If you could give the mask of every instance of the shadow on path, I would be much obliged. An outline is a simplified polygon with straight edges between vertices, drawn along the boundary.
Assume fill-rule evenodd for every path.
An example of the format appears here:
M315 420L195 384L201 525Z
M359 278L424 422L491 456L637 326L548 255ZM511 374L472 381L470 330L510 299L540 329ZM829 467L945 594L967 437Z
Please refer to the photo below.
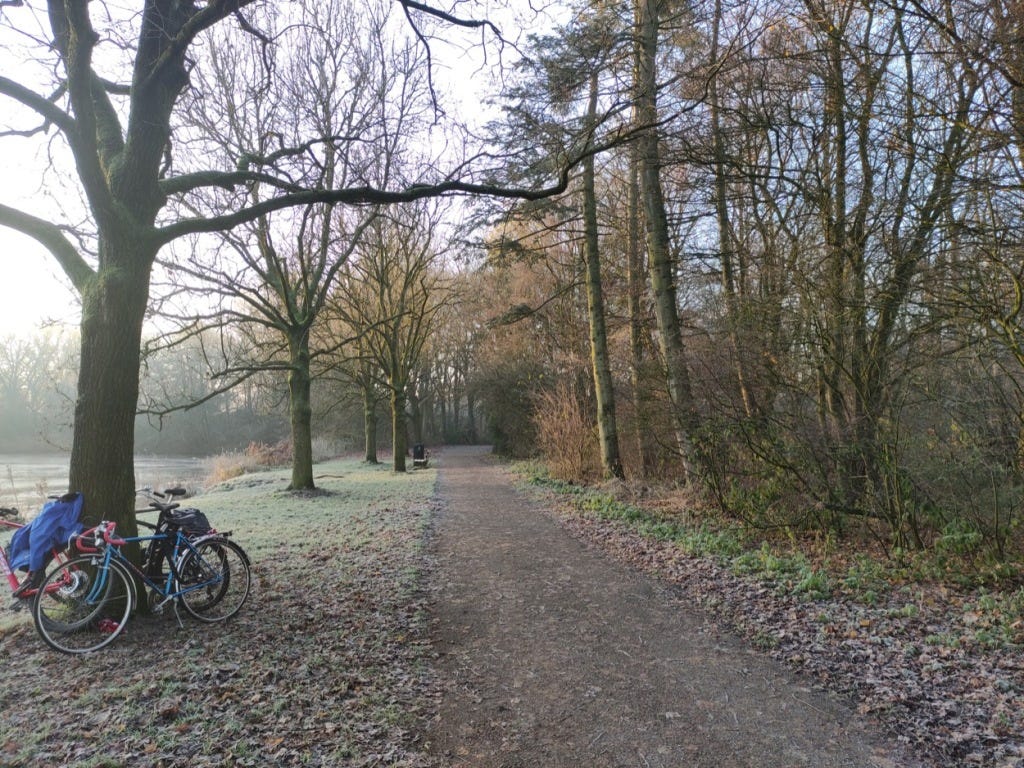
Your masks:
M454 768L598 768L629 765L644 768L746 768L910 766L915 764L897 757L893 745L838 701L815 691L775 663L716 630L707 617L674 599L668 589L615 563L568 535L547 515L514 490L506 474L481 448L448 448L439 456L441 511L434 546L437 563L432 599L431 632L445 689L439 718L428 735L430 752Z

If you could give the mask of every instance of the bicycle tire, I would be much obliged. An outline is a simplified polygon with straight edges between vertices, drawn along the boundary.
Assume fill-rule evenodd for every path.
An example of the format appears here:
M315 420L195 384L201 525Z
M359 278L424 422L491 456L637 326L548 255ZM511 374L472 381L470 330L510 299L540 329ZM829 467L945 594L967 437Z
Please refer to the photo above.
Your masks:
M63 653L80 654L97 650L107 645L123 632L134 604L135 593L133 580L123 567L114 560L105 568L88 555L57 566L46 577L33 603L33 618L37 632L50 647ZM97 582L100 571L105 573L100 586Z
M248 556L239 545L223 537L217 536L200 540L184 552L177 564L177 591L183 591L180 600L187 611L198 620L211 623L223 621L237 614L247 599L251 588L251 573Z
M56 564L45 576L32 600L32 612L35 616L38 601L56 601L55 605L47 604L41 609L43 617L52 631L65 632L74 631L77 627L90 621L103 605L102 599L97 598L91 610L84 610L84 604L79 604L78 599L88 595L88 590L95 580L94 575L98 567L90 556L79 558Z

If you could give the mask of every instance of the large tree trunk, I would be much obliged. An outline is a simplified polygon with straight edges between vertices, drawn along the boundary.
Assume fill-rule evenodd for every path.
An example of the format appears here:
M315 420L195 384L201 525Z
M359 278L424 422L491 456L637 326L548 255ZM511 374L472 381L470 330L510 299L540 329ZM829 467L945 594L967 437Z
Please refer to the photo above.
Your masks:
M84 521L91 524L103 519L116 522L120 535L135 535L134 425L138 400L141 335L149 293L151 271L159 246L153 224L166 201L159 187L170 139L170 115L178 95L189 81L184 61L191 35L181 33L199 11L186 3L171 10L158 3L144 3L132 81L130 119L122 126L116 109L92 69L92 56L98 38L89 21L85 3L50 3L53 47L62 60L76 139L69 143L98 234L98 264L95 271L66 245L52 251L82 296L81 356L68 487L85 495ZM207 26L224 17L229 11L205 9ZM42 243L54 242L59 238L52 232Z
M304 330L289 337L290 368L288 380L289 384L291 433L292 443L292 475L288 490L307 490L315 488L313 476L312 436L311 423L312 413L309 338L308 331Z
M602 287L595 184L594 156L588 156L583 163L583 198L585 274L592 367L597 405L597 418L603 471L606 477L624 478L619 448L613 381L609 357L604 302ZM590 78L588 118L592 123L596 117L598 76L595 71Z
M364 462L372 464L379 463L377 452L377 440L378 418L376 408L376 395L372 382L364 381L362 387L362 393L364 424Z
M391 392L391 404L393 433L392 437L393 443L393 468L395 472L403 472L407 470L406 462L408 445L406 430L406 415L405 410L406 402L405 385L393 384Z
M91 524L104 520L117 522L119 535L136 536L137 528L133 512L135 492L134 461L134 425L138 398L141 331L148 298L150 269L155 253L140 252L140 245L129 236L118 238L103 237L100 244L102 267L82 293L81 354L68 490L82 492L85 500L84 520Z

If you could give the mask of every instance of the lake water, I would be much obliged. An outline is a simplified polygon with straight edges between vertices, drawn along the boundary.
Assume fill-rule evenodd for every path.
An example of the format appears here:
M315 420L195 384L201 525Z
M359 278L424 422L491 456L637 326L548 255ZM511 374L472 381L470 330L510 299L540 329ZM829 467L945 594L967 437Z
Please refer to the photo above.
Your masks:
M68 490L69 456L59 454L44 454L32 455L0 454L0 506L14 506L29 514L40 507L48 494L60 494ZM180 457L146 457L135 458L136 487L150 486L159 489L178 485L193 488L200 484L206 473L204 459Z

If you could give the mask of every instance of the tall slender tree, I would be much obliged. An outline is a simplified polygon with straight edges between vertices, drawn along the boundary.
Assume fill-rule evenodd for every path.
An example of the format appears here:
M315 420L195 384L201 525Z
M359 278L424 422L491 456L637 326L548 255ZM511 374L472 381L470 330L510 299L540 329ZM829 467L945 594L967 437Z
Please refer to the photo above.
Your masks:
M603 296L595 182L594 157L588 156L582 163L583 212L585 281L588 311L588 325L590 333L591 361L597 405L597 418L603 471L608 477L625 478L620 454L615 399L605 318L605 304ZM592 124L597 120L598 90L598 74L595 70L589 77L588 92L587 121Z
M523 82L517 88L515 101L509 113L516 130L526 130L565 145L595 146L601 123L624 107L615 86L616 69L621 69L626 35L620 20L611 5L601 3L593 4L556 35L534 39L534 56L521 67ZM590 359L602 469L607 477L625 477L621 459L602 279L601 244L594 154L587 153L581 163L578 202L568 199L557 202L561 213L575 218L574 223L560 223L566 237L581 237L581 273L585 291L590 344ZM532 226L539 231L549 224L550 210L527 211L523 221L534 215Z
M658 59L660 27L666 0L635 0L635 32L634 107L635 122L641 131L637 139L641 190L645 215L647 252L661 355L670 399L678 449L688 478L696 482L701 471L698 447L700 421L694 400L677 300L676 275L662 177L661 141L660 134Z

